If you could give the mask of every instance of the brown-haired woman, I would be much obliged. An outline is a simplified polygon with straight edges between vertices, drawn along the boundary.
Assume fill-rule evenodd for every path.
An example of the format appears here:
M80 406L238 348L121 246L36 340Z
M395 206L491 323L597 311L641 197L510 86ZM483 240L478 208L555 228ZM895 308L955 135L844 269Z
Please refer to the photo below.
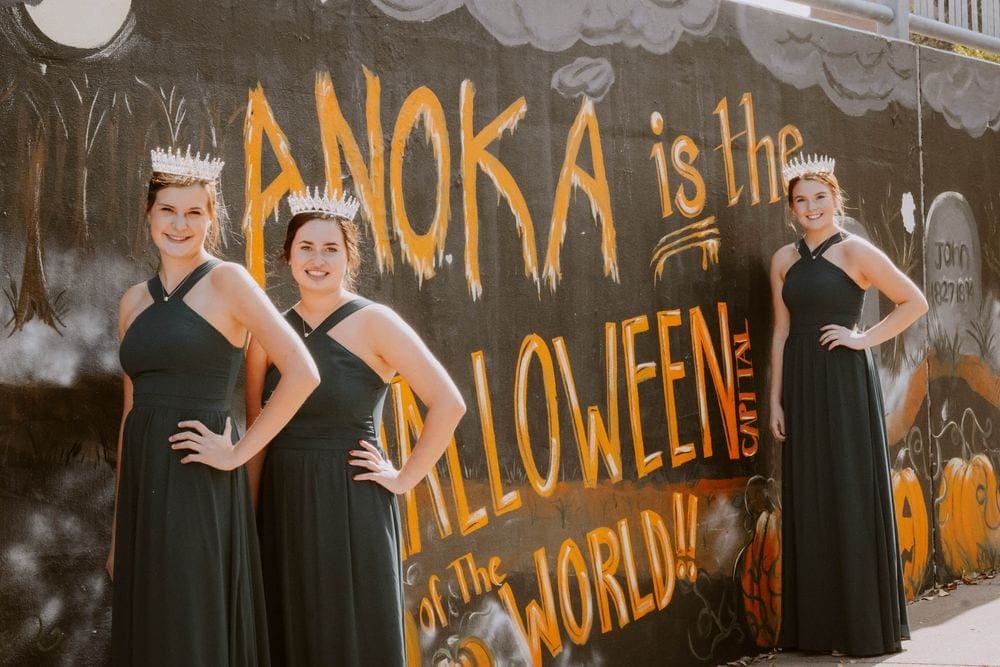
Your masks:
M321 383L288 425L268 447L260 479L259 529L273 663L283 665L405 665L402 597L400 519L395 497L416 485L439 459L465 409L458 389L414 331L390 309L358 296L351 289L360 264L355 224L356 199L318 196L289 198L293 211L283 252L299 289L300 301L285 315L312 354L320 371ZM388 382L398 371L427 407L424 426L411 455L399 471L387 459L378 434ZM246 378L248 420L273 399L272 390L281 374L261 347L250 345Z
M877 372L868 349L898 335L924 313L928 306L918 287L879 250L859 237L847 235L837 226L836 215L842 211L843 195L833 171L833 159L815 157L791 162L785 171L790 209L804 233L798 242L781 247L772 257L770 272L775 322L771 353L770 429L776 439L785 442L782 452L782 623L779 646L863 657L899 651L908 631L895 524L881 391ZM864 333L857 329L866 290L873 285L896 305L885 318Z
M161 266L156 276L127 290L119 306L120 359L124 372L124 410L118 453L115 517L107 569L114 579L112 627L112 663L122 665L249 665L270 664L255 526L244 464L279 431L318 383L318 373L304 346L241 266L216 260L206 249L207 239L217 234L216 179L222 162L154 150L146 214ZM228 412L248 331L286 374L271 403L241 439L233 434Z

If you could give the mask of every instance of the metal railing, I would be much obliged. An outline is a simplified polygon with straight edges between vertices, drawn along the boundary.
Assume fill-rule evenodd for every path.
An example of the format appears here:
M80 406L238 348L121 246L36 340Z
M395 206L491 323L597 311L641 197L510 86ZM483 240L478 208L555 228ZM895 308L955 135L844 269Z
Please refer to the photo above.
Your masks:
M1000 53L1000 0L793 0L801 4L874 21L881 27L881 32L900 39L909 39L910 32L945 41L993 52Z
M996 37L1000 37L1000 0L914 0L911 4L911 22L914 15L946 24L963 29Z

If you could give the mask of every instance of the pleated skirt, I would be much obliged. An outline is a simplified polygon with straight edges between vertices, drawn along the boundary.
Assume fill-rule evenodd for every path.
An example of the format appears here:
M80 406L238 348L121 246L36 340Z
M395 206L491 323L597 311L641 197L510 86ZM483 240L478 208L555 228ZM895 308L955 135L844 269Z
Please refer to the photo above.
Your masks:
M273 664L290 666L349 665L405 665L403 618L400 517L395 495L374 482L351 479L364 470L348 465L348 451L357 441L338 442L280 436L269 447L262 474L258 524Z
M869 656L901 651L901 640L909 637L894 514L881 388L870 352L839 348L829 351L818 344L818 332L790 335L784 348L782 397L787 437L782 450L782 501L783 565L781 646L819 652L839 651L852 656Z
M222 472L198 463L180 464L185 452L171 450L168 437L178 431L177 422L195 418L218 433L223 430L227 412L172 405L169 398L159 404L135 404L124 424L115 546L115 566L112 611L112 663L118 665L207 667L269 665L269 655L264 600L255 522L244 468Z

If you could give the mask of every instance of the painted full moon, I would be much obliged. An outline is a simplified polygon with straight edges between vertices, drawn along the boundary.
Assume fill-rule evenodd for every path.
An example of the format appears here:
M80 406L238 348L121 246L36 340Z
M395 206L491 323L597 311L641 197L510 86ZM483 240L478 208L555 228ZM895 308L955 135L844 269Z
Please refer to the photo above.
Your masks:
M121 28L128 16L132 0L44 0L39 4L34 6L26 4L25 9L34 23L48 38L57 43L75 48L88 49L100 47L108 43Z

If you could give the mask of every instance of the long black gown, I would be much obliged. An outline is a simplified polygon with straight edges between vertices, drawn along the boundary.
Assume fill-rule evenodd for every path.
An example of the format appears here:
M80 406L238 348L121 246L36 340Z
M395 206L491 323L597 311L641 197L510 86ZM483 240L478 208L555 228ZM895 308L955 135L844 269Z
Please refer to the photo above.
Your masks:
M865 292L845 272L823 256L827 249L847 237L840 231L811 252L802 239L797 245L801 258L787 271L782 296L791 314L790 331L784 347L782 397L786 423L782 487L783 569L781 646L822 652L837 651L858 657L901 651L901 639L909 638L890 480L882 395L877 373L870 352L839 347L829 351L819 343L821 325L834 324L851 328L859 321Z
M219 262L211 259L194 270L169 296L156 276L147 283L154 302L138 315L125 334L119 351L122 367L133 383L133 405L124 422L116 528L112 634L112 660L115 665L232 667L269 664L265 610L253 511L244 468L226 473L198 463L181 464L188 451L172 450L168 437L179 431L177 423L186 420L199 420L217 433L224 429L243 352L183 301L184 295Z
M359 298L341 306L311 332L294 308L285 315L291 325L303 338L319 369L321 384L268 447L262 473L259 506L259 530L273 664L292 666L358 665L401 666L405 664L399 510L394 495L376 482L351 479L366 470L348 464L350 449L360 449L361 438L379 446L378 433L387 385L365 362L327 334L338 323L372 302ZM281 374L272 366L266 374L264 397L269 396Z

